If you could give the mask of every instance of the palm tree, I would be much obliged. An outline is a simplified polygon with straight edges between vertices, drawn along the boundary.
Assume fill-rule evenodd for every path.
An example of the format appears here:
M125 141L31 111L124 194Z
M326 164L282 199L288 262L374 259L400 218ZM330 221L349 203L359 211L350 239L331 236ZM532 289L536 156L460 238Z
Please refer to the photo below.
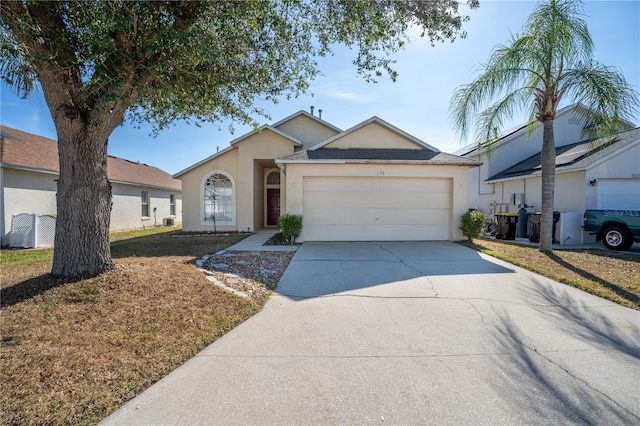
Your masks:
M481 67L482 74L471 83L458 87L450 102L450 116L455 127L464 138L475 118L475 132L480 147L489 147L497 141L499 131L503 124L517 110L529 113L530 130L536 125L543 125L543 137L541 157L542 181L541 233L539 251L552 253L552 221L555 181L555 150L553 122L559 105L564 101L580 103L582 107L578 109L585 128L596 134L604 135L620 130L624 121L628 121L638 114L639 95L626 81L621 73L592 59L593 44L586 22L581 18L583 7L581 0L552 0L544 3L539 3L526 21L521 34L516 34L507 45L499 45L492 51L487 64Z

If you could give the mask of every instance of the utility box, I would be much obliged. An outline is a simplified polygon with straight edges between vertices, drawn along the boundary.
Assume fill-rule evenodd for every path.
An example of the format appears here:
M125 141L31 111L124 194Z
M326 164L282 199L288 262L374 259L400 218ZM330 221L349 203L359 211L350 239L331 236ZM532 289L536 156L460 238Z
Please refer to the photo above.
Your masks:
M511 204L513 204L519 206L525 204L525 200L524 193L515 193L511 194Z

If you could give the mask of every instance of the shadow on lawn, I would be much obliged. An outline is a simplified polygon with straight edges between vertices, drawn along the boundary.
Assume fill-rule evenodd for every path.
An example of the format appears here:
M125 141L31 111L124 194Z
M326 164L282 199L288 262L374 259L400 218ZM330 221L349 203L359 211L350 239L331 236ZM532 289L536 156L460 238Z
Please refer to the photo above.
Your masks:
M3 308L14 305L32 298L53 288L66 284L80 281L80 279L72 280L66 280L53 278L50 274L43 274L36 277L31 278L0 290L0 307Z
M574 272L584 278L600 283L622 297L636 304L640 304L640 297L633 293L629 292L615 284L609 282L589 272L583 270L570 263L565 261L556 255L554 254L546 254L550 259L562 266ZM598 253L590 253L592 254L599 255Z
M161 257L168 256L191 257L193 261L207 254L212 254L229 246L245 238L248 234L243 235L213 236L173 237L169 235L172 233L165 233L122 240L111 243L111 250L112 258L117 259L132 257Z
M191 263L206 254L212 254L231 245L244 238L246 236L214 236L177 238L169 237L167 233L137 237L111 242L111 253L113 260L134 257L152 257L157 258L173 256L191 258L186 260ZM0 307L5 308L33 298L49 290L66 284L79 282L83 279L57 279L47 273L25 280L0 290Z

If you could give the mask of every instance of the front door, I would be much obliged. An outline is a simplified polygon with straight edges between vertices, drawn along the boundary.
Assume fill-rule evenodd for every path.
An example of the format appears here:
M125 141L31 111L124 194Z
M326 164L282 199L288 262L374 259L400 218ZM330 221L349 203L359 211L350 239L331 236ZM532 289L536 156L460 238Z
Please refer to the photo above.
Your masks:
M267 226L276 226L278 219L280 215L280 189L267 189Z

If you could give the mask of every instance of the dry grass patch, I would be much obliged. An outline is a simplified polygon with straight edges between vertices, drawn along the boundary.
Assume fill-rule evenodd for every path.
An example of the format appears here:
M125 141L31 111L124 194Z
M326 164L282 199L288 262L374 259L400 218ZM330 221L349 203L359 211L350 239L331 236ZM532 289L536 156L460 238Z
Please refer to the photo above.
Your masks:
M1 254L2 270L1 346L0 350L1 424L95 424L224 334L260 310L266 299L242 299L211 284L193 264L201 255L214 253L240 240L243 236L180 238L170 238L166 234L148 235L139 232L128 239L112 243L112 253L116 266L114 270L91 279L68 283L53 280L48 274L51 264L52 250L17 251L3 250Z
M484 239L477 239L471 244L464 242L462 244L529 270L604 298L633 309L640 309L640 256L628 253L608 251L603 249L575 250L555 250L553 255L547 255L539 251L537 247L518 245L514 243Z

